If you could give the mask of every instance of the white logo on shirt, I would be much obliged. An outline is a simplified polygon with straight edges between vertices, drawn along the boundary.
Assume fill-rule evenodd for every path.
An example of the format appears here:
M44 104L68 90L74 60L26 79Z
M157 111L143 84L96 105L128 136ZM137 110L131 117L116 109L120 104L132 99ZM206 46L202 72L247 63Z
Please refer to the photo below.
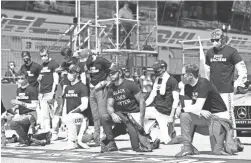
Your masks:
M98 73L99 71L100 70L95 68L97 67L90 67L90 73Z
M24 94L26 93L19 93L17 97L17 99L22 100L28 100L30 98Z
M198 92L192 92L192 98L193 100L197 100L198 94Z
M27 71L28 76L33 76L35 75L30 72L32 71Z
M210 59L210 62L226 62L227 59L225 57L224 58L222 54L218 54L220 55L214 55L214 57Z
M78 97L78 94L75 93L75 90L68 90L67 94L66 92L66 97Z
M51 70L47 67L43 67L41 71L41 73L51 72Z

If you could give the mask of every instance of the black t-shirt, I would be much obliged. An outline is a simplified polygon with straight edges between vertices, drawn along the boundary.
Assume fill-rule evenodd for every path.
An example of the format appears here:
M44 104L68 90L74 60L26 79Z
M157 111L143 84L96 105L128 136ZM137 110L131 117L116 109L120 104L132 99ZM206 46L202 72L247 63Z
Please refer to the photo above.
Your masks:
M197 83L196 85L192 87L191 85L185 85L185 98L188 99L192 100L193 104L196 102L197 98L206 98L206 100L202 110L207 110L211 112L212 113L216 113L223 112L227 111L227 108L224 102L215 86L206 79L204 78L199 78Z
M59 65L55 60L51 60L47 63L42 63L42 69L40 73L42 75L43 75L41 82L40 91L42 93L48 93L52 91L53 81L54 83L53 77L53 73L54 73L56 68L60 66Z
M81 98L83 97L87 97L89 96L88 91L88 89L86 85L85 85L80 81L74 85L68 85L66 86L64 95L66 102L67 114L71 111L77 108L81 103Z
M170 115L172 108L173 101L174 101L172 93L174 91L178 91L178 84L175 78L171 76L170 76L166 83L166 90L164 95L161 95L159 90L157 90L157 94L155 98L154 97L153 105L159 112L163 114ZM161 78L159 78L158 84L161 84L162 82ZM160 90L160 87L156 87L159 88Z
M38 100L38 94L37 89L30 85L24 89L20 88L17 89L17 100L27 103L31 103L32 100ZM19 111L19 115L24 114L34 111L35 110L31 110L22 106L20 106L18 107Z
M139 112L139 104L135 97L135 95L139 93L140 92L140 88L138 86L135 82L124 79L122 83L121 84L117 86L113 84L109 90L108 93L108 98L112 98L115 100L114 107L115 112L119 111L124 112L128 112L132 113Z
M42 68L41 65L37 64L39 63L33 62L32 61L31 65L28 66L24 64L21 66L20 71L22 73L24 73L30 85L36 88L37 89L39 85L39 84L37 80L38 77Z
M109 69L111 65L111 63L106 59L101 57L97 57L95 61L91 62L91 57L89 57L86 63L88 69L90 73L90 77L91 79L90 83L95 86L101 81L107 80L106 79L108 75Z
M212 83L216 86L220 93L229 93L233 92L233 85L235 65L236 64L241 61L242 61L242 59L235 48L233 48L227 45L225 45L222 49L218 50L215 48L208 50L206 57L206 64L210 66L210 79Z

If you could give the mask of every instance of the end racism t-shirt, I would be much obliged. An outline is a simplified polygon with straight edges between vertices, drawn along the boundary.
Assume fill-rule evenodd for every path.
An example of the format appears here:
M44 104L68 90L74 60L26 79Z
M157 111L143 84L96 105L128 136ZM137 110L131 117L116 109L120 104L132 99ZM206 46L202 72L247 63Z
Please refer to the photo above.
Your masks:
M75 109L82 103L81 100L82 97L86 97L90 96L88 94L88 89L86 85L85 85L80 81L74 85L67 85L65 89L65 95L64 95L66 102L67 114L71 111Z
M212 113L216 113L223 112L227 111L227 108L224 102L215 86L206 79L204 78L199 78L197 83L196 85L192 87L191 85L186 84L185 87L185 94L186 100L190 99L193 103L194 104L198 98L206 98L206 100L202 110L206 110L211 112Z
M49 93L52 91L53 81L54 83L53 75L54 71L55 73L55 69L59 67L59 65L55 60L51 60L47 63L42 63L42 68L40 74L43 75L41 82L40 91L40 93Z
M30 85L36 88L38 88L39 84L37 80L38 77L40 73L42 66L35 62L32 62L31 65L28 66L24 64L24 65L21 66L20 71L22 73L24 73Z
M91 80L90 83L95 86L100 82L106 80L106 79L108 75L109 69L111 65L111 63L106 59L101 57L97 57L95 61L91 62L90 63L91 57L89 57L86 63L87 67L89 71Z
M235 64L236 64L241 61L242 61L242 59L235 48L233 48L227 45L225 45L222 49L218 50L215 48L208 50L206 57L206 64L210 66L210 79L212 83L216 86L220 93L229 93L233 92L234 76Z
M140 92L140 88L139 87L135 82L124 79L122 83L121 84L117 86L113 84L109 90L108 94L108 98L112 98L115 100L114 107L115 112L120 111L120 112L131 113L139 112L139 104L135 97L135 95L139 93Z
M31 103L32 100L38 100L38 94L37 89L30 85L24 89L20 88L17 89L17 97L16 99L23 102L27 103ZM19 110L19 114L25 114L33 111L35 110L31 110L23 106L19 106L18 108Z

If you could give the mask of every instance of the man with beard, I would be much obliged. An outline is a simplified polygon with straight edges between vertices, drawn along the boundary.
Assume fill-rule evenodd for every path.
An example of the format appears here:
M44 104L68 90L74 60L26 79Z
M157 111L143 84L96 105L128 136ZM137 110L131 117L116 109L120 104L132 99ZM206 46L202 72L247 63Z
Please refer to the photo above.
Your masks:
M31 60L31 56L29 52L27 51L23 51L21 54L22 60L23 58L24 63L21 67L20 69L20 73L24 73L25 74L28 81L30 85L34 87L38 90L39 83L38 83L37 79L40 73L41 69L41 65L40 65L37 63Z
M227 119L229 116L226 106L218 91L215 86L206 79L199 77L199 67L194 64L187 64L183 69L184 74L183 81L185 85L184 92L184 100L185 106L183 107L183 111L180 115L181 134L184 147L182 149L175 157L184 157L182 156L197 154L198 152L196 148L192 144L193 136L195 132L205 135L209 135L209 127L212 116L215 116L220 118ZM213 132L214 138L216 142L212 148L214 154L225 154L224 150L224 146L225 132L223 132L219 123L214 123L213 128L214 126Z
M41 116L41 121L40 123L41 127L45 132L50 130L51 122L51 117L53 117L54 116L50 107L50 104L49 104L52 99L54 99L55 93L59 79L58 73L54 70L59 67L58 63L49 56L50 55L48 49L42 48L40 51L40 56L42 60L42 68L39 76L37 80L38 80L40 85L39 88L39 100L40 106L38 110L38 115ZM55 116L52 120L56 119Z
M175 78L169 75L167 71L167 63L162 60L158 60L153 66L153 67L156 77L153 87L153 88L149 96L146 101L146 106L148 106L152 104L152 106L146 108L146 117L149 118L155 118L158 123L160 130L160 134L159 132L161 143L168 144L171 140L172 139L175 132L174 128L175 112L178 106L179 102L179 97L178 84Z
M95 128L94 136L94 140L96 144L96 145L100 145L100 116L107 115L108 115L106 107L107 103L107 92L106 92L104 87L99 86L104 84L107 79L107 78L111 64L108 60L95 54L94 55L91 51L87 51L89 56L86 62L86 65L89 72L90 78L90 103L94 124L94 130Z
M145 101L140 89L135 82L127 80L122 77L123 74L122 71L118 65L114 65L110 68L110 72L109 74L111 79L114 84L111 87L108 92L107 110L110 115L103 115L102 121L104 130L106 135L106 139L102 141L101 148L101 152L117 151L118 149L114 140L114 136L115 137L121 134L125 134L127 129L130 137L131 143L133 150L139 152L143 152L139 144L139 140L136 129L130 124L127 121L121 114L130 113L141 126L144 127L145 107ZM114 129L111 128L115 122L116 124Z
M125 75L123 75L125 79L132 81L134 81L134 80L131 76L130 69L128 67L124 67L123 69L122 67L123 74Z
M78 134L82 123L85 126L87 123L88 119L81 113L88 108L88 101L89 91L87 86L83 84L80 80L80 75L81 71L79 66L74 64L73 64L68 68L68 72L67 77L70 82L70 84L66 86L64 93L64 97L63 118L63 122L66 124L68 133L67 132L68 140L68 148L66 149L72 149L77 148L78 142Z
M226 37L221 29L215 29L211 34L211 40L213 44L214 47L208 50L207 52L206 59L206 63L210 68L210 80L216 87L219 91L221 96L225 103L228 109L231 118L233 123L234 128L236 127L234 114L233 111L233 100L234 90L238 91L244 87L244 83L246 82L247 78L247 71L246 66L240 55L238 53L236 49L226 45ZM234 74L236 68L238 74L238 78L234 83ZM236 137L236 133L235 131L235 135Z

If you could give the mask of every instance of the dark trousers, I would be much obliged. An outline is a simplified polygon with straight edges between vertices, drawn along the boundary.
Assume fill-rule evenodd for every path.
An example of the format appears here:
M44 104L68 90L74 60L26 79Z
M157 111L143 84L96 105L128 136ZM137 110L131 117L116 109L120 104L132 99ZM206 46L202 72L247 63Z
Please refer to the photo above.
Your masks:
M123 22L120 26L119 24L119 42L121 45L122 41L124 41L125 38L132 28L132 24L127 22ZM132 35L129 35L126 40L126 48L129 49L131 48L130 43L130 36ZM113 39L116 40L116 24L113 28ZM121 30L125 30L124 32Z
M137 131L133 125L128 121L127 117L122 114L117 114L122 120L123 121L119 124L113 122L111 116L107 116L102 118L102 122L105 134L106 134L106 139L110 141L114 141L114 138L120 135L126 134L128 129L128 133L130 137L131 145L133 150L139 149L139 140ZM112 128L115 123L115 127L112 129Z
M193 136L195 132L199 133L203 135L210 135L210 137L211 147L213 151L222 149L224 145L225 133L222 128L220 123L217 123L217 122L212 125L210 122L210 119L208 120L203 117L201 117L192 113L181 113L180 119L181 131L182 138L184 146L191 146L193 140ZM209 127L213 127L213 129L209 130Z
M10 123L10 127L11 129L16 131L16 132L19 136L19 142L23 144L27 144L29 143L28 140L28 132L30 127L35 127L36 123L36 120L34 116L30 114L24 114L26 115L21 115L12 119L12 121Z

